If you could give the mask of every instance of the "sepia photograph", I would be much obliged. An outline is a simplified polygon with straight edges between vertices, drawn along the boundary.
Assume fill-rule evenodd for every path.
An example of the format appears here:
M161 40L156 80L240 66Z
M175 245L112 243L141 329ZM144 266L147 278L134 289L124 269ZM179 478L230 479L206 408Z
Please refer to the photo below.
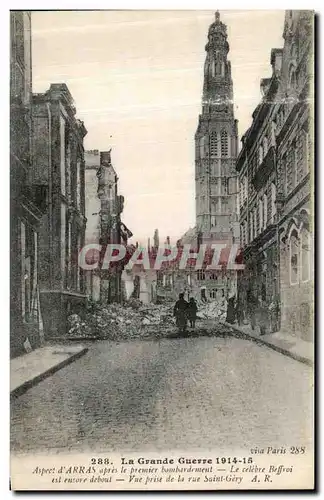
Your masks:
M311 10L216 10L210 10L10 10L10 34L10 489L14 491L59 490L153 491L188 490L314 490L314 288L315 12Z

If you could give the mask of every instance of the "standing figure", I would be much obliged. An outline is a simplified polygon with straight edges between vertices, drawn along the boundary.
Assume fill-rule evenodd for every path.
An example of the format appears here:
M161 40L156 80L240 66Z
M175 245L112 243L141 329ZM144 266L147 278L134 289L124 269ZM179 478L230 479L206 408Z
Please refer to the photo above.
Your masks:
M236 316L235 296L236 295L233 295L229 297L228 301L227 314L226 318L226 322L233 324L234 324L236 317Z
M185 333L187 326L187 325L188 302L184 299L184 294L180 292L179 297L179 298L176 302L173 313L176 318L176 324L181 332Z
M197 310L198 310L196 302L194 298L192 297L189 302L188 307L188 318L190 323L190 327L193 328L195 328L195 324L197 316Z

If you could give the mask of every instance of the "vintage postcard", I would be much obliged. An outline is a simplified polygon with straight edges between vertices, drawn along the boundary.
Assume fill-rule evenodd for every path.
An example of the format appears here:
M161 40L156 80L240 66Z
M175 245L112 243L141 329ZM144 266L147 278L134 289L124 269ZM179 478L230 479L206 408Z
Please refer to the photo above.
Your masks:
M310 10L136 10L10 11L10 191L11 303L10 351L11 461L11 490L314 490L314 12Z

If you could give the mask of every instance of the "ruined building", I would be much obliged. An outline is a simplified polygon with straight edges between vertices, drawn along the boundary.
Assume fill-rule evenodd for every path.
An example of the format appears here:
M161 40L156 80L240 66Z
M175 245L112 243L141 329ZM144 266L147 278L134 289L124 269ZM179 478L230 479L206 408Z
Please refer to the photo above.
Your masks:
M86 271L87 291L92 300L100 300L107 303L124 301L125 292L122 277L125 261L121 260L110 265L106 270L102 266L108 244L124 245L127 249L128 239L132 236L131 232L121 220L121 216L124 206L124 197L118 192L118 177L111 160L111 150L105 151L92 150L85 153L86 162L86 211L87 219L86 244L101 244L100 256L97 251L92 257L94 261L90 262L92 255L87 255L87 263L98 263L97 267L92 270Z
M32 73L31 50L31 13L24 11L11 11L10 16L11 27L10 34L11 43L10 52L10 208L11 214L10 235L11 268L10 291L11 331L10 338L11 356L15 356L24 352L24 345L27 339L33 348L40 344L42 335L42 325L39 301L39 272L38 252L39 237L38 233L40 219L42 215L41 207L38 203L38 193L34 183L34 157L32 145Z
M78 255L84 243L86 221L85 217L84 182L84 152L83 141L87 131L82 121L77 118L75 104L66 84L52 84L46 93L33 95L33 110L34 132L33 137L34 161L34 182L37 187L37 197L43 213L40 224L39 241L39 255L40 263L39 276L40 298L43 315L45 337L51 338L63 335L67 330L67 315L85 306L86 296L83 270L78 266Z

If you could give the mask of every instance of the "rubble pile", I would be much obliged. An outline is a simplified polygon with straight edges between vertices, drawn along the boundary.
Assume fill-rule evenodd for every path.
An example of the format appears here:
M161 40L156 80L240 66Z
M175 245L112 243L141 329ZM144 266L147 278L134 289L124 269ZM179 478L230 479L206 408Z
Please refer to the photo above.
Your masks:
M202 302L198 303L198 310L197 317L203 319L217 319L221 321L225 321L227 312L227 304L226 300L222 301L215 301L207 303Z
M157 325L161 326L160 335L162 336L166 330L165 327L174 325L173 314L173 309L166 305L144 304L137 299L130 299L125 305L117 304L111 304L92 306L91 309L86 311L82 318L76 314L70 315L68 319L69 325L69 336L76 338L98 338L114 340L140 338L153 334L158 335L160 330L156 328Z

